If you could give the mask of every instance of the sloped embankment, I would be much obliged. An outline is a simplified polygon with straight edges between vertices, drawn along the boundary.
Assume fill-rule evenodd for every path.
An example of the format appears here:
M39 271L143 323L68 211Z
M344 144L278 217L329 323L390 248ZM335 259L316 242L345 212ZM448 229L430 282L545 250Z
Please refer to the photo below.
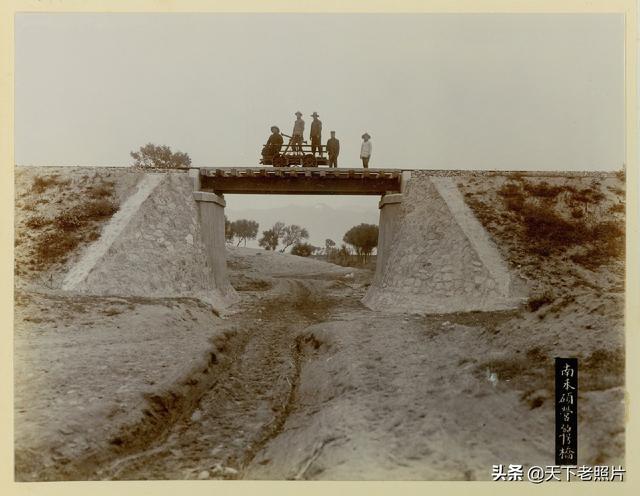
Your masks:
M103 456L129 448L141 439L157 435L206 390L214 379L223 358L215 356L216 343L225 338L223 326L211 304L223 308L229 301L211 284L199 237L196 207L193 202L191 180L183 173L146 174L129 169L75 168L18 168L16 175L16 299L14 341L15 385L15 434L16 476L17 480L44 480L89 477ZM72 290L63 290L65 278ZM233 297L233 290L229 288L226 297Z
M443 313L461 311L477 311L502 310L517 307L525 293L522 287L509 271L508 267L493 241L465 204L452 179L448 177L435 177L414 170L403 195L394 236L388 246L388 254L363 302L370 308L377 310L419 313Z
M68 275L63 284L63 289L91 294L167 297L196 297L221 310L237 298L228 281L218 288L208 263L201 237L197 206L192 197L193 189L191 177L182 173L146 174L137 186L137 190L105 227L101 237L86 249L84 255Z
M133 192L143 173L130 169L116 168L68 167L17 167L15 171L16 200L15 207L15 281L17 287L35 290L52 290L60 287L63 278L86 246L99 238L103 227L119 209L121 205Z

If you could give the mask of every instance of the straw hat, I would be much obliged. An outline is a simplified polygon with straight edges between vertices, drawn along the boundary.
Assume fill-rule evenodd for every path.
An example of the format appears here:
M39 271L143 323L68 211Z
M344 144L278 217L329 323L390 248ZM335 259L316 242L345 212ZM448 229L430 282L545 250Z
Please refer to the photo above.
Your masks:
M365 137L367 138L371 138L371 136L367 133L366 132L362 135L362 139L365 139Z
M294 115L301 116L302 116L302 113L299 111L298 111L294 113L296 114Z
M311 117L319 117L319 113L318 115L317 112L313 111L315 112L312 114L311 113Z

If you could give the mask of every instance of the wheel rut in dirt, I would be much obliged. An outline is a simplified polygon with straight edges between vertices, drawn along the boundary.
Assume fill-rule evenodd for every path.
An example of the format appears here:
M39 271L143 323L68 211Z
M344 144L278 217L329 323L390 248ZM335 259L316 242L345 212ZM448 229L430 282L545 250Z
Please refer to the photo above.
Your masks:
M328 281L287 279L279 281L271 295L266 296L256 305L247 305L237 318L243 328L231 336L217 350L222 358L216 381L189 410L173 416L178 420L166 429L164 435L152 439L141 449L124 453L101 468L97 475L101 479L131 480L136 479L233 479L242 478L244 470L269 441L281 433L288 417L295 408L300 371L308 339L300 332L310 325L324 320L335 302L324 290Z

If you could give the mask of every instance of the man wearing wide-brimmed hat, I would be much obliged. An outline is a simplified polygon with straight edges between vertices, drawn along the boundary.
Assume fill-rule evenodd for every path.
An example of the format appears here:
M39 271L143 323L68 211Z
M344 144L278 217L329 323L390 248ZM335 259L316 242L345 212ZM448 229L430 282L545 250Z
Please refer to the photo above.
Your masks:
M313 117L313 121L311 125L310 133L311 147L311 153L315 155L316 149L319 153L321 158L323 156L322 151L321 130L322 132L322 122L318 119L319 115L315 111L311 116Z
M270 128L272 133L268 139L262 153L263 157L273 157L279 155L283 142L283 138L278 127L274 125Z
M293 151L297 151L301 152L302 148L303 136L305 124L301 117L302 117L302 113L298 110L295 114L297 117L293 128L292 137L290 142Z
M363 142L361 146L361 150L360 157L363 163L363 168L368 168L369 161L372 153L372 145L370 140L371 136L365 132L362 136Z

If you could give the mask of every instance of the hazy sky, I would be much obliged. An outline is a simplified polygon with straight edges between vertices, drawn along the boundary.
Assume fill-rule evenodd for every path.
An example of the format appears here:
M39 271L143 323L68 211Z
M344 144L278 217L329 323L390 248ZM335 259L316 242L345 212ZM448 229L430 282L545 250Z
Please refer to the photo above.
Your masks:
M623 16L615 14L518 15L472 14L376 15L286 14L19 14L16 19L16 160L17 164L125 165L130 162L129 152L146 143L166 144L190 154L195 166L256 166L272 123L290 134L296 109L302 111L309 127L313 110L321 115L325 142L333 128L341 142L340 166L359 166L360 135L368 130L374 143L371 167L564 170L619 169L624 160ZM271 199L272 204L292 203L292 197ZM334 206L348 200L332 197ZM374 206L377 199L364 200Z

